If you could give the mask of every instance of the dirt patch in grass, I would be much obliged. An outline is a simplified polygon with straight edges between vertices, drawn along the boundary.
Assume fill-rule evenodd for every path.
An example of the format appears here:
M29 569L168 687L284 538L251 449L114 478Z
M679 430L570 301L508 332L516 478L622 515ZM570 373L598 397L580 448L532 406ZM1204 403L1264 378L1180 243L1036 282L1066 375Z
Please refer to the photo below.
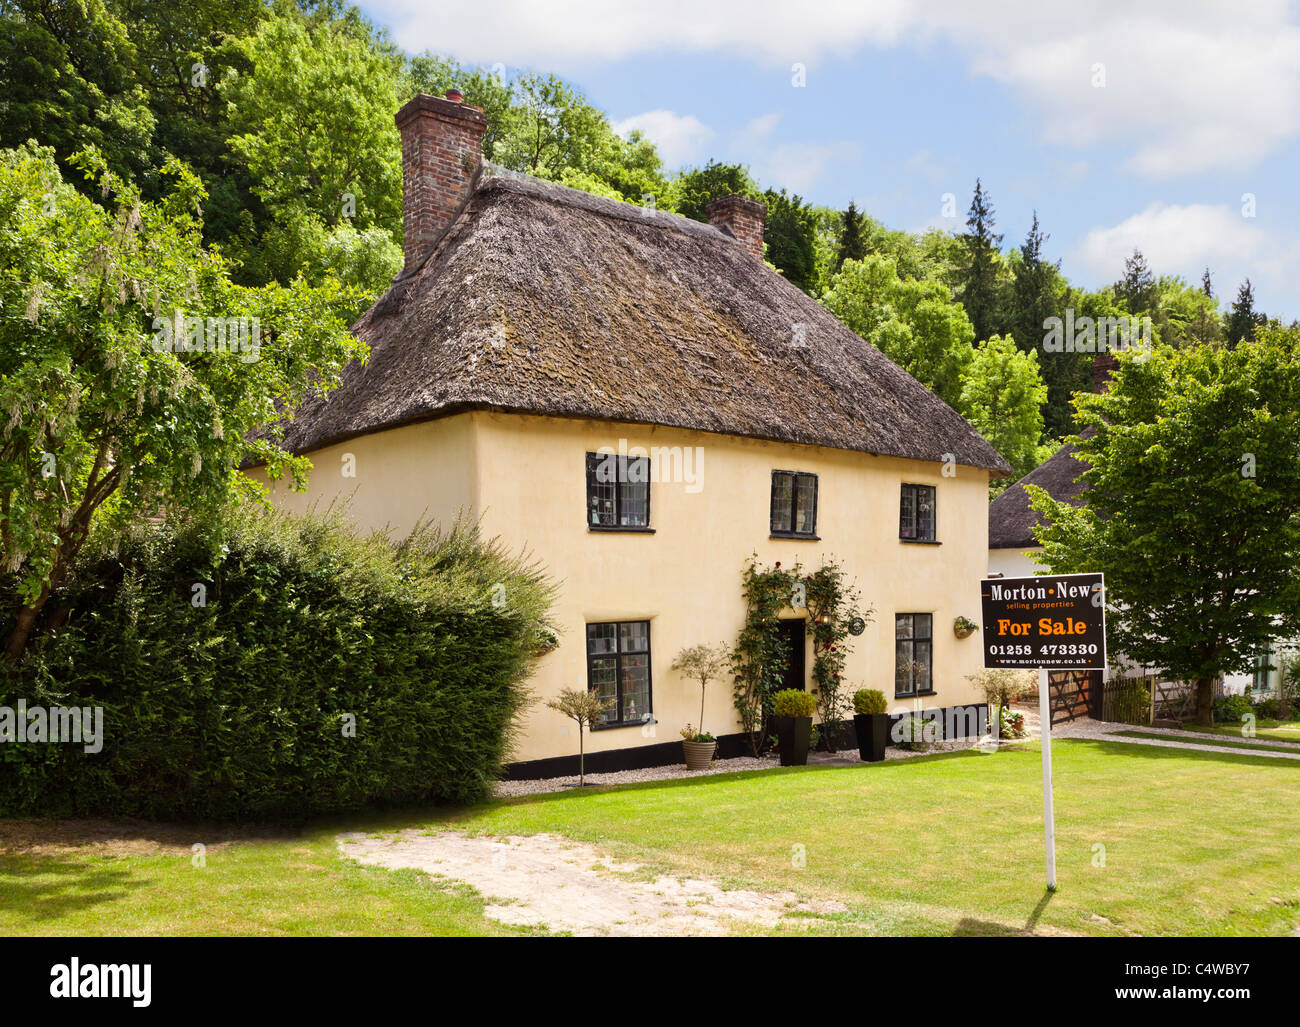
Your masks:
M158 855L189 854L194 843L202 843L208 851L220 850L232 842L262 838L283 838L284 834L269 828L237 828L155 824L144 822L119 822L95 819L77 820L59 820L14 819L0 821L0 854L61 855L75 851L80 855L121 857Z
M486 916L505 924L538 927L579 936L679 936L724 935L746 927L773 928L783 923L810 926L818 916L845 911L841 903L803 900L793 892L766 893L744 890L729 890L706 878L645 875L643 865L615 860L591 846L548 834L503 837L470 837L452 832L422 833L407 831L379 839L356 833L338 836L341 853L361 863L393 869L411 868L468 883L487 899Z

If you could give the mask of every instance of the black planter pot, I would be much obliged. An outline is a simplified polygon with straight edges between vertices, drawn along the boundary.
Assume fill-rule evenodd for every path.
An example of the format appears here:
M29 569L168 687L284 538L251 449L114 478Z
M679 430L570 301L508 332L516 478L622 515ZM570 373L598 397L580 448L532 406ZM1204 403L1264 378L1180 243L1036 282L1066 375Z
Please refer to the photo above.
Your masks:
M812 725L812 717L778 717L773 718L779 740L780 765L785 766L806 766Z
M884 760L891 718L888 714L854 715L854 722L860 756L863 761L876 762Z

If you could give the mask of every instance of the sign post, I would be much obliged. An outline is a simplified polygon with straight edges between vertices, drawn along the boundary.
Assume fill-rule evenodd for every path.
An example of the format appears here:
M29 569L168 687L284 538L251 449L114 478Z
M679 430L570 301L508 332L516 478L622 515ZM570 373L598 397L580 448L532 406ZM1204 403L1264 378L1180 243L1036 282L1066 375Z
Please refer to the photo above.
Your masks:
M985 668L1038 668L1047 887L1054 892L1057 886L1052 775L1049 670L1104 669L1106 661L1104 578L1100 572L1015 578L988 578L981 582Z

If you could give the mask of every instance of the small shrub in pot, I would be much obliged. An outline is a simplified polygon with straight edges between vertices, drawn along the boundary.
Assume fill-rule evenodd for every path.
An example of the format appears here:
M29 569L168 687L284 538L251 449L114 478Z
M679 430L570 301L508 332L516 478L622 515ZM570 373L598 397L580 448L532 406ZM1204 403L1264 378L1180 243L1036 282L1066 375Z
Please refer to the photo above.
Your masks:
M786 689L775 693L773 700L774 723L777 731L781 766L806 765L812 729L812 717L816 704L815 698L804 690Z
M855 731L857 735L860 757L865 762L883 761L888 740L890 717L886 712L887 702L883 692L875 689L859 689L853 697Z

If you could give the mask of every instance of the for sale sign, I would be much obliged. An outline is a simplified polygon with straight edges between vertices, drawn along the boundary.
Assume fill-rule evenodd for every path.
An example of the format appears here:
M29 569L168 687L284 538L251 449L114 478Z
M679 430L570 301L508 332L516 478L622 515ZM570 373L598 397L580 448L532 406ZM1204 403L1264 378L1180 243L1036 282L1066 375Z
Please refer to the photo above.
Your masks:
M985 668L1101 669L1106 666L1104 580L1101 572L1016 578L988 578L981 582Z

